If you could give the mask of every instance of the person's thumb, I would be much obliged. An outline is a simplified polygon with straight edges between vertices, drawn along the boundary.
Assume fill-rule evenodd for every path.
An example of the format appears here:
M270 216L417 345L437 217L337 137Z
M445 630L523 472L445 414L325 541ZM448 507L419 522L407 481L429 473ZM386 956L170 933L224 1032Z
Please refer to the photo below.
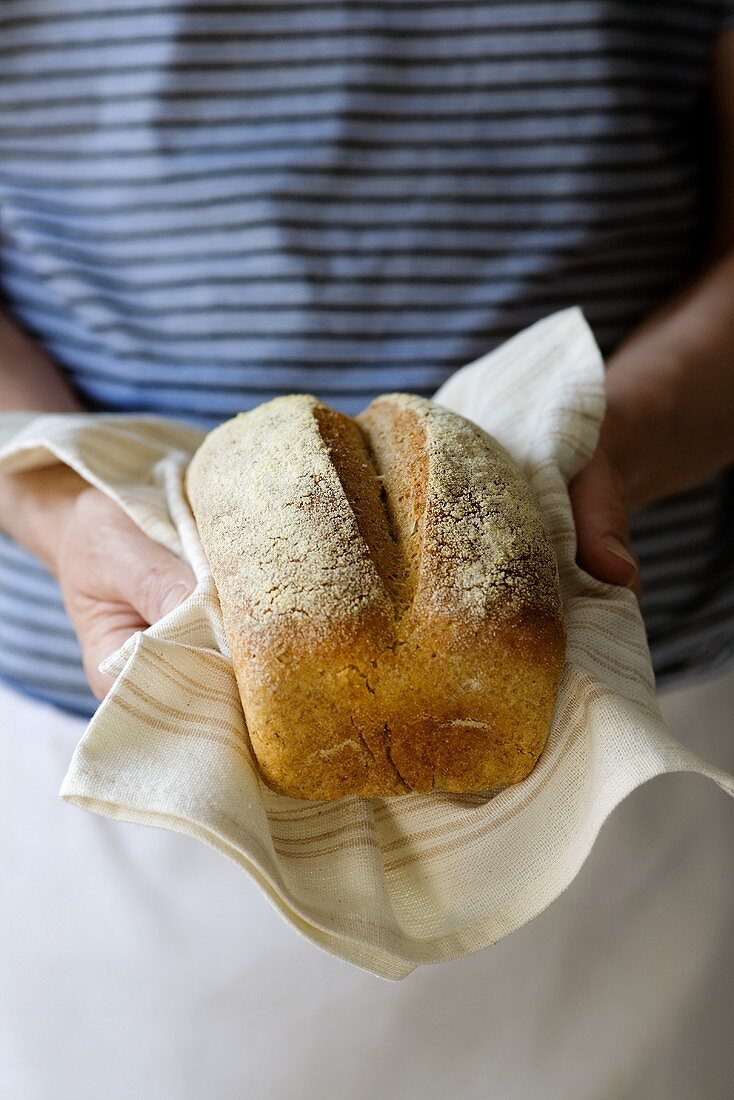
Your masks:
M622 479L612 464L603 448L599 448L585 468L581 470L570 486L570 494L576 527L578 543L577 559L580 566L592 575L603 581L632 588L639 598L641 591L638 564L632 547Z
M127 547L130 567L121 574L117 582L120 596L137 612L146 623L153 624L170 612L193 592L196 582L192 571L186 563L139 531L130 536L136 545Z

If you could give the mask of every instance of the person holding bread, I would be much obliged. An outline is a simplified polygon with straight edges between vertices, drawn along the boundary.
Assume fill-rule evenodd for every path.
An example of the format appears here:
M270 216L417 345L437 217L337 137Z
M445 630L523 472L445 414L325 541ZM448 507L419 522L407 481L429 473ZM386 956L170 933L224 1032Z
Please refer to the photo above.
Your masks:
M672 728L717 763L732 767L734 604L734 3L704 0L667 4L431 2L159 3L11 0L0 9L0 412L152 412L213 429L245 410L259 410L249 472L272 443L272 408L286 409L299 439L320 416L366 525L383 514L378 492L370 498L354 459L365 438L389 485L393 420L426 415L437 440L446 427L426 399L456 370L533 321L570 304L580 304L605 356L608 407L597 452L570 486L581 566L598 579L632 588L640 598L663 707ZM259 1096L442 1095L460 1082L464 1096L548 1097L728 1097L732 1066L729 1044L734 894L727 872L734 844L721 804L671 778L644 789L618 811L576 883L549 911L493 949L388 986L302 944L223 860L179 837L78 814L55 799L60 779L84 725L112 683L98 666L128 638L175 608L194 588L190 567L143 534L115 503L68 468L0 475L0 733L5 768L0 804L4 904L0 918L0 1094L15 1098ZM395 608L414 581L407 538L395 565L377 527L369 535ZM204 451L188 487L195 512L228 486ZM552 700L563 630L551 599L543 608L548 658L544 699ZM404 790L405 772L386 757L365 794ZM466 783L452 750L440 764L445 785ZM304 775L281 761L269 777L276 789ZM485 454L467 426L468 469ZM308 797L332 797L320 775ZM406 784L419 791L435 760Z

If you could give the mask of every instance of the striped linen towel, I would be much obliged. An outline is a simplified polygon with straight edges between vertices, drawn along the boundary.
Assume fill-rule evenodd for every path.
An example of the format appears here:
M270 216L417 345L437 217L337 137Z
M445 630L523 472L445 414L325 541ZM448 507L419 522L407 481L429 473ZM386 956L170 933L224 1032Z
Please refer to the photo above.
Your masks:
M301 802L272 793L260 781L252 759L214 586L181 485L186 463L203 436L199 431L156 417L85 415L4 417L0 464L7 469L38 468L61 460L114 498L147 534L191 562L199 584L189 600L130 641L104 665L118 679L84 733L61 786L62 799L102 815L186 833L218 849L252 877L285 919L313 943L384 978L401 979L418 965L445 961L486 947L521 926L554 900L577 874L607 816L638 784L667 771L699 771L734 796L734 780L674 740L661 720L641 617L631 592L595 581L576 566L574 529L566 485L593 452L604 410L603 367L599 351L579 310L570 309L544 320L453 376L435 395L441 403L469 417L496 436L519 461L535 490L558 554L568 636L566 665L548 745L531 776L516 786L485 795L411 794L390 799Z

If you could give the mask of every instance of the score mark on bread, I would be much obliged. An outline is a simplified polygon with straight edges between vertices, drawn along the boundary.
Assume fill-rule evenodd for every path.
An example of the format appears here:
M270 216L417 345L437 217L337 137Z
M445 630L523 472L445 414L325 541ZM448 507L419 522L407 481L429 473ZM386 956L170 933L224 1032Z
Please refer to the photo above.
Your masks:
M396 795L411 790L483 791L519 781L531 771L547 739L563 663L564 639L556 560L532 491L509 455L480 428L436 404L404 393L381 396L354 420L303 394L279 398L230 420L209 434L188 467L187 491L217 588L250 739L264 780L275 790L297 798L324 799Z

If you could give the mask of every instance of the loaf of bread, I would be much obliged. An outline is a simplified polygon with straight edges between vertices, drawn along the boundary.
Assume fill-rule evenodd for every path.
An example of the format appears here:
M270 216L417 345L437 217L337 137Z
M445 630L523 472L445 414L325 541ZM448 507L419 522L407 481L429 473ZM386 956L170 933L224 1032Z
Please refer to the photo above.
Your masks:
M387 796L413 791L479 792L519 781L530 773L547 739L564 658L564 634L555 555L529 484L504 449L477 426L432 402L401 393L380 397L354 420L305 395L278 398L223 424L208 435L188 467L187 493L217 587L250 740L264 780L275 792L306 799Z

